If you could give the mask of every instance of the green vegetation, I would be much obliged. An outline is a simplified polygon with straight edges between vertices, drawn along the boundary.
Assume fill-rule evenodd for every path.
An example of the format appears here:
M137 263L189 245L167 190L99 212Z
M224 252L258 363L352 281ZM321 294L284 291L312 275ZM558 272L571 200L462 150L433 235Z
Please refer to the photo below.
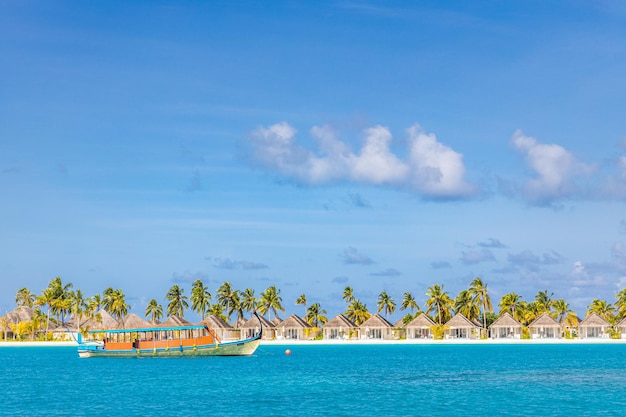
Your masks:
M531 301L526 301L518 294L511 292L501 297L498 306L499 310L494 312L487 284L480 277L476 278L453 299L441 284L434 284L426 290L423 313L414 295L404 291L399 310L408 312L401 319L405 325L421 314L426 314L435 324L431 329L436 339L445 337L446 324L454 314L461 314L481 327L481 338L488 337L488 327L503 314L508 313L522 325L521 339L532 338L528 326L544 312L561 324L563 338L572 338L577 336L578 315L563 298L556 298L547 290L539 291ZM131 308L122 289L107 288L100 294L95 294L89 297L71 283L64 283L60 277L56 277L38 294L25 287L16 290L15 299L16 307L28 307L33 314L26 320L7 315L0 317L0 340L49 340L52 336L51 327L72 325L78 331L85 331L80 326L86 320L101 321L100 311L104 310L121 325ZM151 299L147 304L143 315L152 322L159 322L164 316L164 310L168 316L175 315L182 317L189 308L203 318L214 314L226 321L243 318L245 314L257 311L270 320L285 310L279 288L272 284L257 297L253 289L247 288L242 291L234 288L230 282L224 282L217 288L215 300L208 287L199 279L191 283L191 297L185 296L185 288L175 284L165 293L166 310L157 299ZM620 338L620 331L614 326L626 317L626 288L616 293L614 305L606 300L594 299L588 307L585 315L596 313L611 325L605 330L611 338ZM341 295L346 304L344 315L358 326L372 316L368 307L356 297L354 289L347 285ZM327 312L318 301L308 305L308 298L304 293L294 300L296 305L302 305L304 309L303 319L310 325L318 329L328 322ZM391 294L384 290L378 296L376 305L378 313L383 313L387 318L396 311L396 303Z

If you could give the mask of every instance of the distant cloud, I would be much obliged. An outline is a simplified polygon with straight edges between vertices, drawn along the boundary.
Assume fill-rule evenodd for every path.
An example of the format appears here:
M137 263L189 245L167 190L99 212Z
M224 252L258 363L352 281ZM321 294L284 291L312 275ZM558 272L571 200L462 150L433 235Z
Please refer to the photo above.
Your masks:
M0 171L3 174L14 174L20 172L20 169L17 167L7 167L9 168L5 168Z
M342 276L337 276L339 277L334 277L331 282L336 283L343 284L349 281L348 277Z
M445 261L436 261L431 263L431 267L434 269L438 269L451 268L451 264L449 262Z
M173 283L182 284L186 284L191 283L199 279L202 280L208 280L208 274L201 272L196 272L186 271L181 274L177 273L173 273L171 280Z
M378 272L368 274L371 276L384 277L393 277L401 275L401 273L400 272L393 268L388 268L388 269Z
M206 259L213 261L213 267L220 269L233 270L237 269L250 270L254 270L266 269L270 268L265 264L256 262L241 260L233 260L229 258L210 258L210 257Z
M356 207L363 208L369 208L371 207L370 203L366 200L358 193L352 193L348 192L348 197L352 205Z
M465 181L465 168L462 154L439 142L434 134L426 134L419 125L415 125L407 130L409 137L408 159L404 160L394 154L390 149L392 136L388 128L378 125L364 130L365 137L361 149L354 153L347 144L336 139L334 130L327 126L313 127L310 134L317 141L318 149L314 152L295 143L296 130L285 121L268 127L259 127L252 133L250 142L254 159L268 169L277 171L282 175L299 182L311 185L319 185L342 181L349 181L364 184L405 188L429 198L442 199L454 199L470 197L478 192L475 186Z
M201 191L203 188L200 173L198 170L195 170L189 184L185 189L185 191L190 192Z
M354 247L350 247L345 249L341 256L341 259L344 264L356 264L367 265L375 263L370 257L363 254L359 252Z
M516 254L508 254L507 259L510 264L532 271L538 271L541 266L560 264L564 263L564 257L556 252L552 251L548 253L545 253L540 256L535 254L532 251L526 250Z
M525 135L519 130L514 133L511 141L512 145L524 155L529 166L535 172L535 177L527 181L523 189L523 193L528 200L537 204L548 204L556 200L574 196L582 191L577 188L575 181L577 177L589 175L594 170L594 166L583 164L577 160L574 155L561 146L554 144L541 144L534 138Z
M465 264L469 265L472 264L476 264L484 262L495 261L496 259L492 252L486 248L481 250L476 250L464 251L462 252L461 261Z
M502 242L497 239L491 238L487 239L489 240L483 242L479 242L478 245L479 247L488 248L492 248L499 249L506 248L506 246Z

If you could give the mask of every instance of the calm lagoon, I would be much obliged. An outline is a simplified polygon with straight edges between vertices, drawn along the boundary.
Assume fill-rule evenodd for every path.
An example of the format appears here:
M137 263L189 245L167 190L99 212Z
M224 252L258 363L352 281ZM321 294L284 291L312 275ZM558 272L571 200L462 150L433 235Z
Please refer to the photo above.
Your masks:
M622 391L626 384L626 344L569 345L295 345L262 345L252 357L164 358L127 359L103 358L79 359L75 347L25 347L0 349L0 415L13 416L286 416L371 416L528 415L572 416L587 415L626 415L626 399ZM289 357L284 353L287 347L293 352Z

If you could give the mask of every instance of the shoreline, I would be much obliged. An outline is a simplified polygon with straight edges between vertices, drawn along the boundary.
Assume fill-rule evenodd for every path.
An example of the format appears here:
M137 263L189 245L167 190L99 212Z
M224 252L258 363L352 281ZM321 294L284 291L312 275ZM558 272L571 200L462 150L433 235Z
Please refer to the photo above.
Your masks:
M334 346L375 345L546 345L550 344L559 345L595 345L599 344L608 345L612 344L617 345L626 344L626 339L496 339L476 340L458 339L436 340L407 339L399 340L374 340L370 339L364 340L262 340L261 346L325 345ZM7 347L76 347L79 345L74 341L0 341L0 348Z

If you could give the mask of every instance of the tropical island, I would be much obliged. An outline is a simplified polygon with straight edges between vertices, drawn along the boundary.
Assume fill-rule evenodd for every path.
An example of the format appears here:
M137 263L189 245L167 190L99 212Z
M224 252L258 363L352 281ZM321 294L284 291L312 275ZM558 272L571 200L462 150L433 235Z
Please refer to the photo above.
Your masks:
M453 299L442 284L433 284L425 293L426 298L421 308L413 294L404 291L399 309L405 315L393 325L388 320L389 315L396 312L397 302L386 290L379 293L375 312L370 312L367 306L356 297L352 287L346 286L341 296L346 304L346 311L329 320L326 311L319 303L307 304L307 296L303 293L293 302L304 309L303 317L293 314L282 321L278 314L285 311L279 289L273 284L256 296L253 288L235 289L230 282L224 282L213 294L201 280L193 281L189 298L181 286L173 285L165 294L166 308L156 299L148 301L142 317L132 312L122 289L107 288L100 294L88 295L56 276L38 295L27 288L17 290L15 298L16 308L0 318L0 341L68 341L73 333L87 334L90 330L155 326L167 315L166 322L189 323L183 317L191 309L225 339L233 339L259 331L258 321L246 320L254 310L260 313L265 338L271 340L328 340L481 339L619 339L626 335L626 287L616 294L614 303L598 299L593 299L582 319L564 299L553 299L554 293L540 290L531 302L513 292L503 295L494 310L487 284L478 276Z

